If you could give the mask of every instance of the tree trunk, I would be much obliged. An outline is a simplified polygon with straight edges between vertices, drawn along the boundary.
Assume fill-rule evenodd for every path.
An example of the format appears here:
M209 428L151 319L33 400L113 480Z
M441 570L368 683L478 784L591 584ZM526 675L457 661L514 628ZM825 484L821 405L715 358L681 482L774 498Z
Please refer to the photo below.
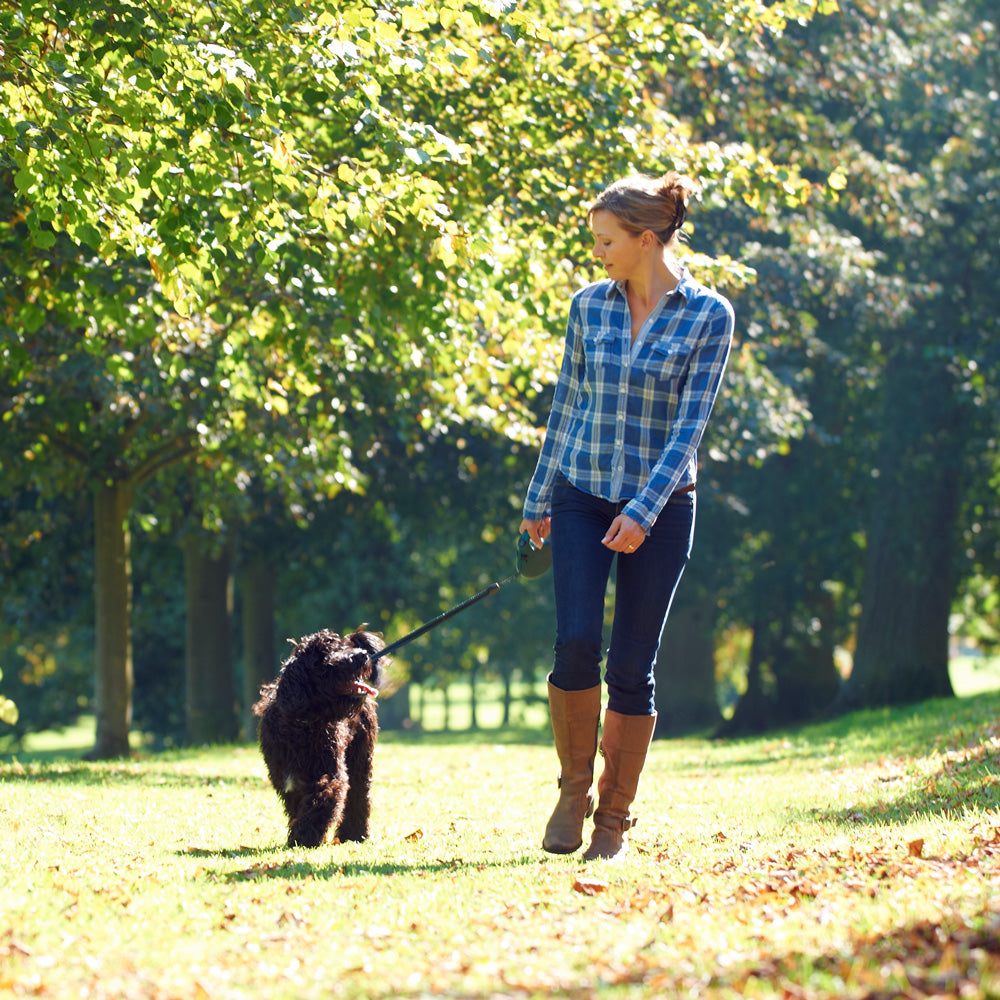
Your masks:
M895 359L887 371L884 431L879 467L879 493L870 525L854 668L834 706L835 710L908 703L932 697L954 695L948 670L948 630L953 592L952 554L959 510L960 441L949 375L931 368L933 361L920 355Z
M115 482L100 486L94 496L95 539L95 665L96 740L94 748L87 755L89 759L106 759L126 756L130 753L129 738L132 715L133 672L131 631L132 582L131 577L130 534L128 520L131 504L131 486L125 483Z
M775 645L773 658L770 664L775 680L774 706L775 722L781 725L801 722L815 717L824 712L839 693L841 679L836 667L834 635L835 602L831 592L819 590L812 594L809 607L820 626L816 634L805 635L790 629L783 642Z
M471 731L475 731L479 729L478 713L477 671L477 670L470 670L468 679L470 696L470 723L469 727Z
M242 735L249 743L256 739L256 719L251 708L258 699L261 686L277 675L280 665L277 661L274 624L276 582L274 568L266 559L256 559L247 564L239 574L239 581L242 606L243 668Z
M657 662L656 691L657 722L655 734L658 738L716 727L721 720L715 684L714 639L714 604L711 596L707 596L694 603L675 605L670 614L663 636Z
M234 741L238 736L239 718L232 658L232 596L231 549L227 545L218 556L209 551L203 538L189 540L184 547L185 569L186 627L186 724L188 742L195 745Z

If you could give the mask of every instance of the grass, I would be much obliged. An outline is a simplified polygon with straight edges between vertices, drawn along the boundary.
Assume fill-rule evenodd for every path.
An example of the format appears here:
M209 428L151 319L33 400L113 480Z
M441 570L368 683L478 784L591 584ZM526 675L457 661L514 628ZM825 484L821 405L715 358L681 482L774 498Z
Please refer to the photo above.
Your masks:
M954 691L960 698L1000 689L1000 656L964 655L953 657L948 665Z
M546 743L482 736L387 737L378 745L373 837L368 843L285 849L284 819L254 747L223 747L96 764L46 753L0 764L0 829L4 830L0 892L0 997L179 998L497 998L742 997L783 998L1000 997L1000 694L989 693L901 709L867 712L762 738L727 742L687 739L654 743L641 787L630 859L619 865L546 855L537 846L555 795L553 751Z

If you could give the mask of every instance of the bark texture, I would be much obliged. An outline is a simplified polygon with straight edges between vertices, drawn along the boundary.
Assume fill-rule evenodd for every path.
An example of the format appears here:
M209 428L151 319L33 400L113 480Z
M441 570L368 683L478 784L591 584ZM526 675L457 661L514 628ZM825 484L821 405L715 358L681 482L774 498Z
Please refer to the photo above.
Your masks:
M131 628L132 590L129 515L131 504L131 489L128 484L114 481L102 485L94 494L95 551L95 692L96 732L95 746L87 756L91 759L108 759L126 756L130 753L129 735L132 717L133 671Z

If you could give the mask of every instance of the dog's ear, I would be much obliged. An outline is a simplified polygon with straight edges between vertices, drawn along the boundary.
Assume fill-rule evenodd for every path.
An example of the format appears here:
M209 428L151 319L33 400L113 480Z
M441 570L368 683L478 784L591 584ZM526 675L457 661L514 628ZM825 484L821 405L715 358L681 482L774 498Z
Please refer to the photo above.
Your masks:
M277 685L276 680L263 685L260 689L260 695L259 699L252 707L252 712L254 716L261 717L269 706L273 703L276 695Z
M359 629L348 637L350 642L356 647L365 651L369 654L376 653L385 647L385 643L380 635L363 629Z

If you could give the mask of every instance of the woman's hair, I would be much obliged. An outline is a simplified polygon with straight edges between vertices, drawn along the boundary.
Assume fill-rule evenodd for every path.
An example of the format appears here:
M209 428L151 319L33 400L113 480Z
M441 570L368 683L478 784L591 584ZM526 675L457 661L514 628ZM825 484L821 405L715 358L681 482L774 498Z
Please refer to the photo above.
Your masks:
M632 175L614 182L601 193L588 211L588 224L596 212L604 210L614 214L624 229L636 236L649 229L665 246L682 238L680 232L686 217L687 203L690 197L698 192L698 185L690 178L672 171L658 178L642 174Z

